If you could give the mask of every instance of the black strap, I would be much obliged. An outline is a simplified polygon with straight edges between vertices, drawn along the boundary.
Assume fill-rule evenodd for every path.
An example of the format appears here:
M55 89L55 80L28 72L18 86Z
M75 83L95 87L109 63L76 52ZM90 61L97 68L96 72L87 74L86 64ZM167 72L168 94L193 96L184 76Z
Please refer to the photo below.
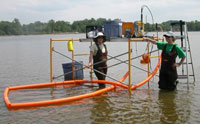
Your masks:
M96 41L95 43L97 47L97 51L100 50L100 53L103 54L102 51ZM106 52L107 50L107 48L105 44L103 44L105 48Z
M174 52L172 51L176 50L176 44L174 44L172 50L169 52ZM163 51L164 50L166 52L167 43L166 45L165 43Z

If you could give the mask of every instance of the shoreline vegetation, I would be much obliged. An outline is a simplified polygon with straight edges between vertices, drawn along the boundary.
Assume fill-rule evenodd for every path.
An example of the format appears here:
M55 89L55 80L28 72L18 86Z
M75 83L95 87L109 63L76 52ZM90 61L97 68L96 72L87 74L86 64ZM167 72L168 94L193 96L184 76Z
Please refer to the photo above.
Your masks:
M59 21L49 20L47 23L43 22L37 21L33 23L27 24L21 24L19 20L15 18L12 22L6 21L0 21L0 36L22 35L33 35L52 34L70 34L85 33L86 26L89 25L102 25L107 21L113 21L124 22L119 19L114 19L114 20L102 18L94 19L94 18L75 21L71 24L67 21ZM200 31L200 21L195 20L195 21L186 22L188 27L188 31ZM178 20L168 20L170 21L163 22L159 24L158 25L157 23L158 27L162 27L162 30L165 31L169 31L170 29L170 23L180 21ZM145 31L152 32L156 31L156 24L145 23ZM173 29L179 29L179 27L178 26Z
M14 36L27 36L36 35L34 36L39 35L63 35L76 34L84 34L84 31L83 33L75 32L64 32L60 33L44 33L30 34L25 34L11 35L13 34L9 35L0 35L0 37Z

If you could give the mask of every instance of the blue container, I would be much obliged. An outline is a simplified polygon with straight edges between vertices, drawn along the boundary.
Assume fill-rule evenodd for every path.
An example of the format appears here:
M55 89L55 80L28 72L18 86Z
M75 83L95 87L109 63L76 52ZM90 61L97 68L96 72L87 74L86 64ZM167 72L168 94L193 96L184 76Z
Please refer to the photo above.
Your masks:
M104 35L108 38L112 38L113 37L114 38L123 36L122 35L122 23L121 23L114 21L106 21L108 22L104 22Z
M74 64L74 71L75 69L74 74L74 79L79 80L83 80L84 76L83 75L83 61L78 62L80 63L76 62ZM72 63L65 63L63 64L62 64L64 75L64 80L73 80L72 76ZM70 71L71 73L69 73ZM77 70L79 71L76 71Z

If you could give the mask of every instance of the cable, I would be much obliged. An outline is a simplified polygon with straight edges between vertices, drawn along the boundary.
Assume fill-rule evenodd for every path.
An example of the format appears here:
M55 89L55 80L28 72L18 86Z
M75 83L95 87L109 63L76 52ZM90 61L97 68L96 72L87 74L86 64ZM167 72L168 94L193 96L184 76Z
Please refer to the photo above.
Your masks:
M146 7L149 11L151 15L152 19L152 23L154 24L154 19L151 11L147 5L143 5L141 8L141 21L143 24L143 9Z
M97 72L113 80L117 82L122 83L122 82L115 79L109 76L108 76L105 74L97 70L92 68L92 70ZM73 60L69 57L59 52L54 50L55 53L56 51L56 53L61 55L62 56L66 57L67 58L80 64L82 64L82 63L79 62L75 60ZM84 66L87 67L89 66L83 64ZM90 66L89 68L91 68Z
M129 60L125 60L125 61L115 58L116 60L120 61L120 62L113 65L107 67L110 68L116 66L123 63L128 64L127 61ZM131 66L136 68L145 72L149 72L139 67L132 65ZM138 56L133 58L131 58L131 60L141 57L143 55ZM159 51L157 50L153 50L155 51L151 51L154 52ZM109 54L108 56L110 56ZM151 73L152 73L152 72L151 71ZM156 74L156 76L157 76L157 75Z
M108 59L107 60L107 61L112 59L115 58L122 56L126 54L128 54L128 52L126 52L115 56ZM73 72L74 71L70 71L70 72L65 73L61 75L54 77L53 78L53 79L57 79L58 78L69 74ZM75 69L74 72L84 69L89 68L87 66L79 69ZM97 65L105 61L100 61L98 62L97 62L91 65L92 66ZM60 52L53 50L54 51L57 53L58 53L62 54Z

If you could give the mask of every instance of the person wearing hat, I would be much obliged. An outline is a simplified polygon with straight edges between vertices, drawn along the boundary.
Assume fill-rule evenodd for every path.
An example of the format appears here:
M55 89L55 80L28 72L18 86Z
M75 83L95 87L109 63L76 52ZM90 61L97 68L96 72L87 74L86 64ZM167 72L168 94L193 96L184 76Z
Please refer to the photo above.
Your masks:
M104 43L106 40L106 38L102 32L98 32L95 38L93 39L95 43L90 47L90 51L89 62L88 67L91 67L92 65L92 58L93 60L93 68L96 76L98 80L105 80L107 72L107 49L105 44ZM100 84L99 82L99 88L105 88L105 84ZM102 72L104 74L101 74ZM96 69L97 71L95 71ZM98 70L99 72L97 72ZM99 73L100 71L101 73ZM98 64L95 64L96 63Z
M178 83L177 79L178 77L177 70L176 68L180 66L183 62L184 61L186 56L185 52L181 49L179 45L175 44L174 45L175 40L175 36L173 32L171 31L170 31L163 35L165 37L166 41L167 42L162 42L156 41L150 38L144 37L144 40L149 41L154 44L156 44L158 49L162 50L162 59L160 71L159 78L159 83L158 81L159 87L160 89L173 90L177 89L176 88L177 83ZM176 61L177 55L180 59L179 63L176 63Z

